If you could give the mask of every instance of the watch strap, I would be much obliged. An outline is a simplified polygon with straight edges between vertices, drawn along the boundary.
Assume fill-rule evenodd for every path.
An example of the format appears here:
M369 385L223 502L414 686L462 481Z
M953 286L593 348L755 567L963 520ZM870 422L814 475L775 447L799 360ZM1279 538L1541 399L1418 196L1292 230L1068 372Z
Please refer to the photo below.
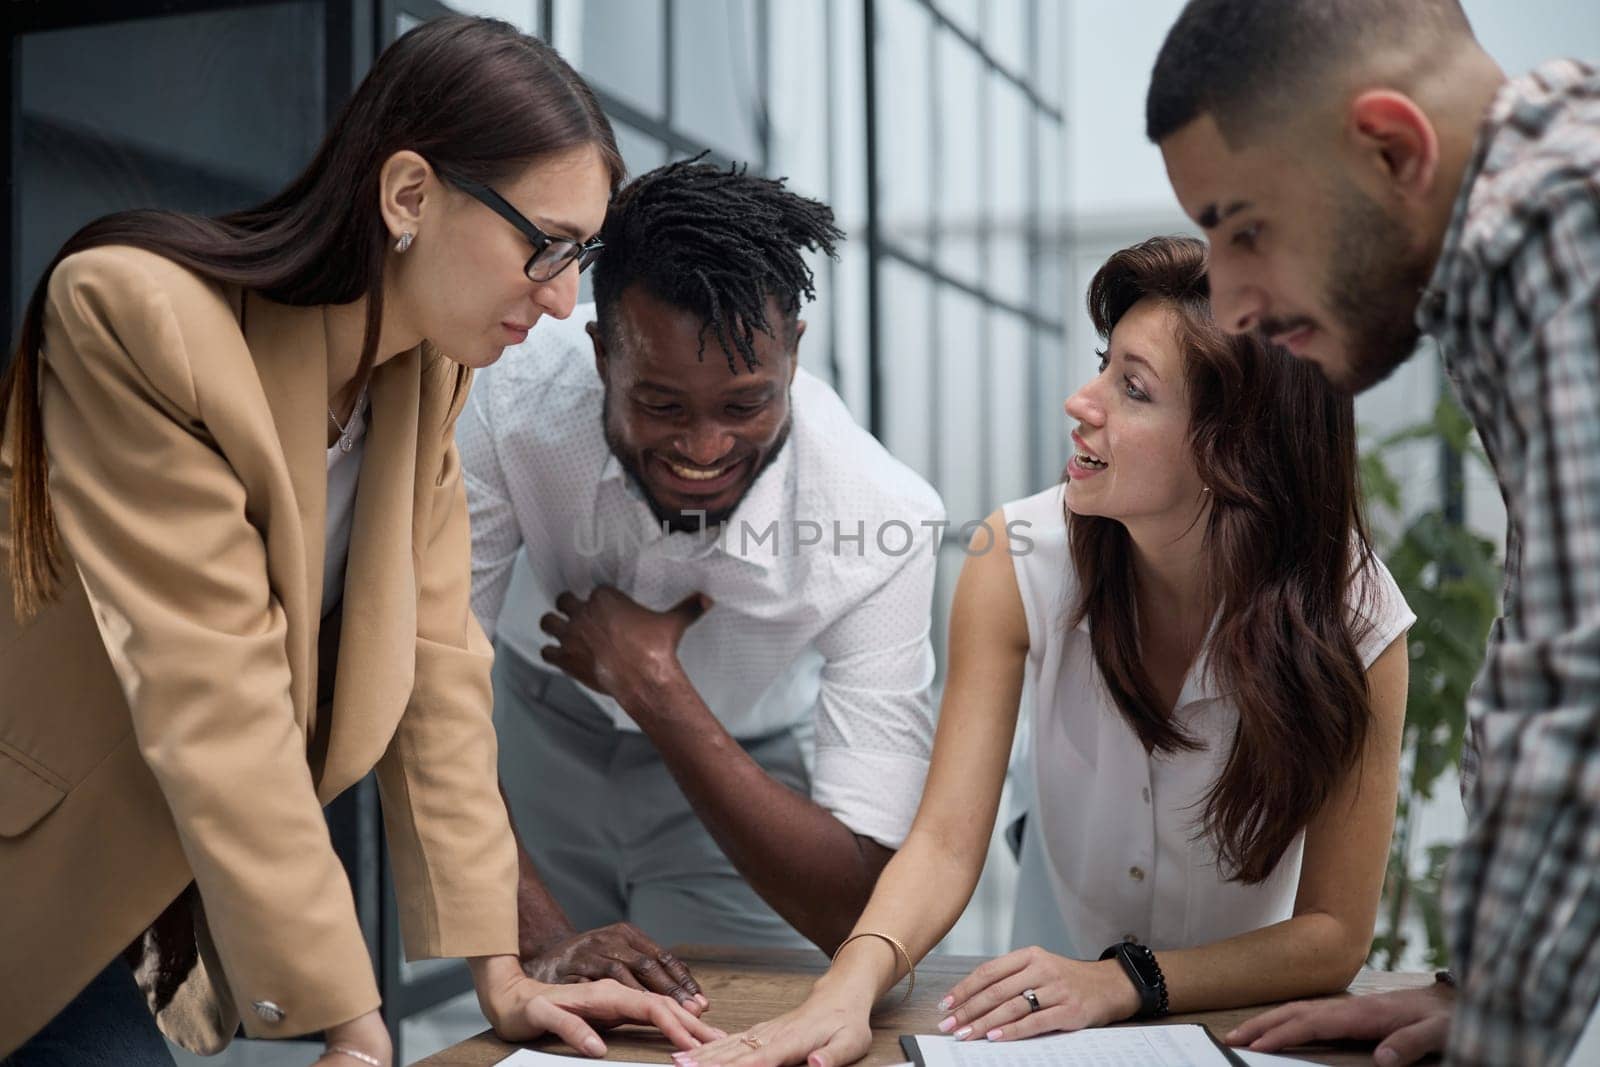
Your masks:
M1140 995L1142 1005L1134 1018L1157 1018L1168 1014L1168 995L1164 976L1152 950L1146 946L1130 942L1121 942L1107 948L1100 956L1101 961L1115 957ZM1154 975L1153 982L1144 975L1146 969Z

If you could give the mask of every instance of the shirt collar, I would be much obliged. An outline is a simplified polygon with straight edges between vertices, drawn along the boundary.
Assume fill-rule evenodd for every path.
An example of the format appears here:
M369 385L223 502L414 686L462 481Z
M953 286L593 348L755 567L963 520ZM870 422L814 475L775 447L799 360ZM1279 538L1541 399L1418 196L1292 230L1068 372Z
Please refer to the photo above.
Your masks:
M757 478L728 520L724 535L707 548L705 553L718 552L765 570L775 562L778 554L771 540L752 544L748 553L741 553L740 528L749 527L752 539L776 525L779 551L792 542L794 516L787 514L793 472L795 444L792 433L777 456ZM654 543L671 537L700 540L699 533L664 533L641 490L615 454L608 447L606 459L598 478L599 485L614 483L628 498L641 517L645 543Z
M795 468L795 443L792 432L779 453L754 482L729 519L719 549L728 556L764 570L769 569L776 561L778 553L772 550L770 541L751 546L748 552L740 551L745 539L741 532L745 527L751 531L750 537L765 535L769 528L776 526L779 551L792 542L794 521L804 516L793 516L790 506L792 479Z
M1438 248L1438 258L1416 307L1416 328L1435 338L1442 336L1446 321L1445 307L1450 297L1451 284L1462 239L1466 237L1467 217L1472 211L1472 192L1494 143L1494 136L1502 121L1502 102L1507 90L1502 87L1478 127L1478 134L1466 167L1461 172L1461 186L1456 192L1456 201L1450 211L1450 226L1445 226L1445 238Z

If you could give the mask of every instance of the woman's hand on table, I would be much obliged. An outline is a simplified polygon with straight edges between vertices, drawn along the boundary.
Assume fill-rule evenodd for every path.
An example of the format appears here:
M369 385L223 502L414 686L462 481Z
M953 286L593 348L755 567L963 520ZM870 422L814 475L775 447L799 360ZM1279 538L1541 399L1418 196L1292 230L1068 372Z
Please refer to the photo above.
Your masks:
M1223 1038L1229 1044L1264 1052L1337 1040L1379 1040L1373 1061L1385 1067L1400 1067L1444 1050L1455 999L1453 991L1443 983L1434 986L1383 993L1295 1002L1276 1007L1243 1023Z
M804 1063L811 1067L843 1067L862 1058L870 1050L872 1038L870 1015L873 998L871 991L830 988L825 977L797 1009L697 1049L674 1054L678 1067L776 1067Z
M979 966L940 1002L940 1011L946 1012L937 1029L960 1040L987 1039L997 1041L1018 1039L1054 1031L1072 1031L1122 1021L1136 1014L1140 1006L1139 994L1117 960L1089 962L1060 957L1035 946L1006 954ZM1041 1006L1036 1011L1023 994L1031 989Z
M550 1033L582 1053L596 1057L603 1056L607 1048L596 1030L631 1022L654 1026L679 1049L692 1049L726 1036L724 1032L701 1021L670 997L625 986L611 979L548 986L526 976L515 956L473 958L470 962L480 1006L497 1036L506 1041L521 1043Z

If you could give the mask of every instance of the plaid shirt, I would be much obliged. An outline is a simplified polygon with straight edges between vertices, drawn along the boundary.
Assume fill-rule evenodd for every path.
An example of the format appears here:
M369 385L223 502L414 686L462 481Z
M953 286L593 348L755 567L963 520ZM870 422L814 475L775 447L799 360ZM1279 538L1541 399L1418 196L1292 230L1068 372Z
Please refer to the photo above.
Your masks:
M1600 996L1600 72L1576 61L1554 61L1501 88L1483 123L1434 275L1418 309L1419 326L1438 340L1448 373L1491 458L1509 515L1502 613L1490 633L1484 666L1468 698L1477 772L1464 774L1471 826L1449 872L1446 898L1452 952L1462 985L1449 1043L1450 1063L1475 1064L1562 1064Z

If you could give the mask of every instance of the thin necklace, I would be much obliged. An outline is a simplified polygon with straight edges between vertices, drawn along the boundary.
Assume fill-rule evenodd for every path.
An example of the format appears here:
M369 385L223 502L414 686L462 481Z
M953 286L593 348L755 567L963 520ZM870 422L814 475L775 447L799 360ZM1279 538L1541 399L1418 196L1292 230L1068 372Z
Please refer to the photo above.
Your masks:
M342 453L349 453L354 447L354 439L351 432L356 426L358 416L362 408L366 394L366 387L363 386L352 409L351 415L348 422L344 424L340 423L332 406L328 406L328 416L339 433L337 444Z

